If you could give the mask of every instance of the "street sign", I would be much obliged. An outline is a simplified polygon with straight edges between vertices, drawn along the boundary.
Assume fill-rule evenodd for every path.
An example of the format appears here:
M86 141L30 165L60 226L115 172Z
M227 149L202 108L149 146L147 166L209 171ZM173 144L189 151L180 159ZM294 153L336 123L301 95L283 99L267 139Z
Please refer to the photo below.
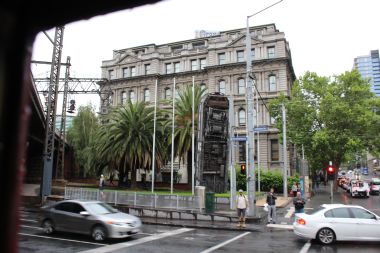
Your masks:
M246 141L247 139L247 138L243 136L241 137L232 137L232 141Z
M264 125L262 126L260 126L253 128L254 133L255 132L261 132L268 131L268 126Z

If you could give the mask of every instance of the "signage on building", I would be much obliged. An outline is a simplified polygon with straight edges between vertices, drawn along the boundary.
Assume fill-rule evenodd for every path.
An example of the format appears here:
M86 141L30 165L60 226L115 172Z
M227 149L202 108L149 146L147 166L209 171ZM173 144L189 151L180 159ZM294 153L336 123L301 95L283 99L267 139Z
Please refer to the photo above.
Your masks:
M195 38L203 38L210 37L218 35L220 35L220 32L218 31L201 30L196 30L195 33Z

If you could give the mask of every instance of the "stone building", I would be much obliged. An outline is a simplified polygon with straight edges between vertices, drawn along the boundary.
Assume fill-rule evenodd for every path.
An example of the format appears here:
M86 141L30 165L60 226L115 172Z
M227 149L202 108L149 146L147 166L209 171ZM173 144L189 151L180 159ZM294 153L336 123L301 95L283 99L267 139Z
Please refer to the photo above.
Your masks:
M246 28L237 29L213 33L198 32L197 38L160 45L151 44L113 51L113 58L102 62L102 77L108 80L101 83L101 89L110 95L102 100L101 113L107 113L107 105L116 106L121 105L128 100L154 102L155 83L158 78L158 101L172 97L173 78L176 80L176 88L180 89L187 85L191 85L193 76L196 83L202 85L209 93L218 92L233 96L234 104L235 126L234 130L235 136L246 136L246 104L245 95L246 81L245 38ZM279 138L279 130L273 127L274 122L265 106L270 100L279 96L281 92L289 96L292 85L295 79L289 44L285 37L284 32L277 30L275 24L268 24L249 28L252 38L252 67L257 86L263 100L259 100L257 122L257 126L268 125L268 130L259 134L260 154L260 167L264 170L274 170L282 168L283 157L281 144ZM245 142L238 142L235 149L236 164L244 164L246 159ZM181 166L182 182L187 183L187 174L185 166ZM288 151L290 169L294 169L294 154Z

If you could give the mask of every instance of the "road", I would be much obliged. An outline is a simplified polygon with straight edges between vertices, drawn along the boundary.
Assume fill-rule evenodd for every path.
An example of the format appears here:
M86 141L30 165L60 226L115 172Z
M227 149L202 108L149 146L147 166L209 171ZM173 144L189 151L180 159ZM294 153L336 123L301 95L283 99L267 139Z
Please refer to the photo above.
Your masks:
M50 236L45 236L39 226L36 213L21 211L21 226L19 242L19 252L29 253L34 252L55 253L66 252L136 252L140 253L151 252L204 252L258 252L262 253L283 252L289 252L312 253L317 252L352 253L356 252L367 253L380 252L380 242L375 243L361 242L338 242L331 246L323 246L314 240L310 241L296 237L291 230L293 219L291 204L278 212L278 225L274 228L263 225L260 231L253 232L209 229L186 228L156 225L143 225L142 233L130 238L119 240L111 240L104 243L96 243L88 236L76 235L64 233L57 233ZM357 204L365 207L380 215L380 196L372 196L368 198L352 198L340 189L334 195L334 203ZM316 195L306 206L306 212L310 212L320 204L325 203L328 198L328 185L322 193Z

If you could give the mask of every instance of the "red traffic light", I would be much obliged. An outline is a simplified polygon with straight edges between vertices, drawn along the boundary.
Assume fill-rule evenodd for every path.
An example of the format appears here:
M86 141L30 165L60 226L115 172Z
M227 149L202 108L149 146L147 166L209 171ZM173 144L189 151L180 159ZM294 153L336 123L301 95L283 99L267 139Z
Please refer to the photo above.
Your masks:
M335 172L334 171L334 168L330 166L328 168L328 172L331 173Z
M241 174L246 174L246 166L247 165L243 164L241 166Z

